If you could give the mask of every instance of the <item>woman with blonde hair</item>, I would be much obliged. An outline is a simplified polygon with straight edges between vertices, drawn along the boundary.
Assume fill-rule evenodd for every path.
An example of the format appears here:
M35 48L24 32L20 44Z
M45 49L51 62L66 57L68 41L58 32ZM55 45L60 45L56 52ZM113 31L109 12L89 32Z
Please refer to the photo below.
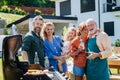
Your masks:
M43 28L42 31L42 35L44 42L44 51L49 60L50 66L52 66L56 69L54 70L60 71L58 66L60 65L58 65L59 61L62 62L62 66L63 72L66 72L67 71L67 67L65 61L61 56L62 49L61 51L62 44L62 40L57 36L53 36L54 30L54 24L52 22L49 22L45 23Z
M80 23L77 30L77 34L76 38L71 41L71 55L73 58L73 64L74 62L73 69L73 73L75 76L75 80L83 80L84 71L86 64L86 62L87 58L86 60L85 46L87 41L88 31L86 27L85 22L81 22L83 23Z

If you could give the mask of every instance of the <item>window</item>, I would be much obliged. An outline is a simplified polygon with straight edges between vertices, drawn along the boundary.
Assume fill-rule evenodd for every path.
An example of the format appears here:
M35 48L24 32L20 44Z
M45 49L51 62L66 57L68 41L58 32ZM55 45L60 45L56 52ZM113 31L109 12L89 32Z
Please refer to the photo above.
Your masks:
M120 0L107 0L106 6L107 4L107 10L108 12L115 11L119 11L120 9Z
M95 11L95 0L81 0L81 13L84 12Z
M110 36L114 36L114 22L104 22L104 31Z
M60 15L71 15L71 1L70 0L66 0L68 1L60 2Z

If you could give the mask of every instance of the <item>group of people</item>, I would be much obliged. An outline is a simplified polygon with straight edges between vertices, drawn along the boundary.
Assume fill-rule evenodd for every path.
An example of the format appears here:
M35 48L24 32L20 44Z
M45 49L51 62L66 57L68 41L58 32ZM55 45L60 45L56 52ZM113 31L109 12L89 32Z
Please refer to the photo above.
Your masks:
M54 35L54 24L51 22L44 23L44 21L42 17L40 16L36 16L33 20L32 24L33 30L27 33L24 38L23 41L22 48L22 52L23 60L25 60L29 62L30 64L34 64L35 51L36 52L38 53L39 61L40 65L44 67L45 63L45 61L44 57L47 56L49 60L49 65L54 67L54 69L60 72L64 72L65 73L69 71L66 59L71 58L71 57L73 58L68 60L73 60L73 74L75 77L75 79L73 80L82 80L84 75L86 75L86 79L89 80L109 80L109 68L107 63L107 59L112 53L111 48L111 44L110 39L106 33L99 29L98 28L96 23L95 20L91 19L89 19L79 24L77 29L74 27L69 27L67 32L64 37L64 43L59 36Z

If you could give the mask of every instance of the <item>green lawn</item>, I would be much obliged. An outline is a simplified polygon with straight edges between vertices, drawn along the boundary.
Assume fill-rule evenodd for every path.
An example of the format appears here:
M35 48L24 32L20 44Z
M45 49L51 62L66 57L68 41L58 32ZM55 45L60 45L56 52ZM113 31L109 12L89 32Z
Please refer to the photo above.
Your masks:
M4 13L0 12L0 17L6 20L7 24L9 24L25 16L22 15L19 15L7 13Z
M3 80L3 76L2 67L2 60L0 58L0 80Z
M3 76L2 67L2 59L0 57L0 80L3 80ZM19 59L22 60L22 57L20 55Z

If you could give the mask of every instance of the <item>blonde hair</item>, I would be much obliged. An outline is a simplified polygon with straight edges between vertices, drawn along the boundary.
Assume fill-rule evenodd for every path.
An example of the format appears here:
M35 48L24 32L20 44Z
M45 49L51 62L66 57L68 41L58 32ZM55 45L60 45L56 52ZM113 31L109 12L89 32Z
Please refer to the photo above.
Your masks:
M78 25L77 34L79 37L81 34L81 33L86 26L86 23L84 22L82 22Z
M46 24L45 22L41 32L43 40L48 39L47 33L45 31L46 28L50 26L52 26L54 30L54 24L51 22L47 22Z
M69 39L68 40L69 36L69 32L71 31L74 31L75 33L75 37L76 35L76 28L74 27L69 27L67 32L64 37L64 41L68 41Z

